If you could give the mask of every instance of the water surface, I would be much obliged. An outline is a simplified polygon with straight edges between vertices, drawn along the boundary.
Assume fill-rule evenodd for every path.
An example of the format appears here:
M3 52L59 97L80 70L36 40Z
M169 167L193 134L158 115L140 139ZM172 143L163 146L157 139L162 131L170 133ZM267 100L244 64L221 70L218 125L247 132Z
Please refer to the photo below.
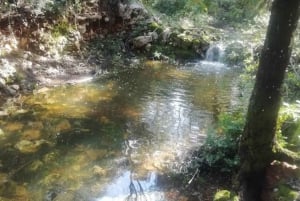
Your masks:
M218 62L204 62L190 63L183 66L173 66L157 62L145 62L140 69L129 69L98 80L93 82L62 86L51 89L44 88L37 91L32 95L20 98L19 111L7 116L0 117L0 181L4 187L0 190L1 200L41 200L50 201L87 200L100 201L145 200L157 201L172 200L160 186L158 176L175 169L180 169L180 164L190 151L200 146L205 138L206 130L213 122L221 111L226 111L237 106L237 87L236 74L233 70Z

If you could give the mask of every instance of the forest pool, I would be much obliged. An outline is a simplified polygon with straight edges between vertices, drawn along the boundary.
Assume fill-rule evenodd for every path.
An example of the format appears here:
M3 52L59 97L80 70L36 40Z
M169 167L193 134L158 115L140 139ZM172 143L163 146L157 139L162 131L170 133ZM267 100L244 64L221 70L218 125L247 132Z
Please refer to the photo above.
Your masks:
M238 82L236 70L217 62L199 62L191 63L181 66L175 66L152 61L143 63L140 68L123 70L122 72L111 74L92 82L48 88L39 89L32 95L21 97L18 103L18 109L8 115L0 117L0 200L28 201L74 201L78 200L99 201L145 200L152 201L166 201L171 199L161 186L160 176L173 171L181 171L182 164L190 152L200 146L204 140L208 129L221 111L233 110L239 104L238 93ZM2 106L2 110L10 110Z

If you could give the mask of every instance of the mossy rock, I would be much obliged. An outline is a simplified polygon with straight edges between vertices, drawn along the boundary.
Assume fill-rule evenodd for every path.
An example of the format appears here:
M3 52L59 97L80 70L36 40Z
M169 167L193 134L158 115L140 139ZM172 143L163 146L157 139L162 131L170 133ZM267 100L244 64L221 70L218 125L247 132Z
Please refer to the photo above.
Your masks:
M177 46L182 49L188 49L192 48L193 44L193 37L191 35L187 35L187 34L182 33L178 35L177 34L177 38L175 40Z
M214 197L213 201L239 201L238 196L234 193L227 190L221 190L217 192L214 196Z
M16 183L9 179L8 175L4 174L5 173L0 173L0 196L5 196L5 197L14 195L16 191Z
M299 192L298 192L294 190L293 190L287 186L285 185L280 185L278 186L278 190L275 194L275 200L280 201L291 201L298 200L296 199L300 197Z
M151 31L155 31L159 34L161 34L163 31L163 27L157 23L155 22L151 22L148 26Z
M232 65L242 65L246 59L250 58L252 56L251 51L247 46L248 45L238 42L233 42L226 47L224 54L224 59L227 64Z

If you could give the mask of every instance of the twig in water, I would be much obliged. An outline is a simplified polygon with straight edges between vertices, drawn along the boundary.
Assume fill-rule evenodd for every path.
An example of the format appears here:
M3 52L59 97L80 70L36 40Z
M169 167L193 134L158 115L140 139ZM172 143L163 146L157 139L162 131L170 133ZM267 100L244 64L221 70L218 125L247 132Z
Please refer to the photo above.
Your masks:
M199 169L197 168L191 179L188 181L188 185L190 185L191 184L198 173L199 171Z

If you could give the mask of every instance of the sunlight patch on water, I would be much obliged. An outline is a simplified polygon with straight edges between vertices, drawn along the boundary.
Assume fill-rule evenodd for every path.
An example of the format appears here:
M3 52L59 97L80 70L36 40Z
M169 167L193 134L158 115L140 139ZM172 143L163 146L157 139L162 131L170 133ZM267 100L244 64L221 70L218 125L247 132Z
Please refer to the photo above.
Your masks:
M68 85L64 86L58 87L54 90L46 90L36 94L36 95L28 98L24 103L31 105L38 105L48 111L43 113L44 118L48 118L50 116L57 116L62 115L66 117L83 117L87 114L101 102L106 101L111 101L114 96L116 96L116 92L112 83L111 82L106 85L108 86L101 87L97 87L93 84L81 84L69 86Z
M191 76L191 72L186 72L179 69L171 69L167 71L166 75L176 79L187 79Z
M125 171L121 176L115 179L112 183L107 186L103 196L100 197L102 198L97 198L96 201L113 201L130 200L145 201L149 200L154 201L163 201L163 193L156 191L155 192L156 184L156 173L154 172L149 173L145 179L134 179L134 175L129 171Z
M223 73L231 69L223 63L222 62L214 61L209 61L203 60L203 61L187 63L185 66L185 68L190 69L195 72L197 72L201 74L216 74Z
M86 195L86 200L109 201L118 201L125 200L135 189L137 193L132 193L132 200L162 201L175 199L167 199L162 189L158 186L156 173L163 174L169 171L179 170L181 164L190 151L200 146L205 139L207 127L212 124L214 117L218 115L220 111L226 110L232 99L230 94L232 87L232 75L226 66L204 62L191 63L181 68L168 65L158 62L147 62L143 69L130 70L119 73L108 79L101 80L97 82L57 87L53 89L41 89L32 96L25 97L22 106L29 112L22 114L16 113L9 117L0 119L0 128L4 137L0 138L1 149L9 151L0 153L0 164L7 169L0 169L0 172L13 173L17 182L26 183L24 187L31 195L32 200L52 200L44 198L46 194L56 198L66 198L70 196ZM21 155L22 150L31 152Z

